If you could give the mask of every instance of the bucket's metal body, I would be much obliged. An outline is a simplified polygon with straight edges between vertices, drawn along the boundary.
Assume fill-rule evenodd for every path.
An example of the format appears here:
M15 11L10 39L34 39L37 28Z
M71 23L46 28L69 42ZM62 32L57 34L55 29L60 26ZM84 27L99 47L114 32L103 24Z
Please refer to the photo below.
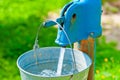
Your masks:
M46 76L42 76L38 74L35 74L34 71L38 70L35 68L32 69L31 72L27 71L26 69L29 67L31 66L29 65L36 64L36 57L37 55L37 60L39 64L53 62L53 61L57 61L57 63L59 59L60 49L59 47L48 47L46 48L40 48L39 47L38 52L36 55L33 50L26 52L18 58L17 63L17 65L20 71L21 77L22 80L70 80L71 75L73 75L73 79L71 80L87 80L87 78L90 66L91 66L92 62L89 56L86 54L82 52L77 50L73 50L75 55L76 69L78 70L77 74L76 72L74 73L66 74L59 76L54 76L50 77ZM72 49L66 48L65 55L64 54L64 59L63 64L65 61L68 65L69 64L73 63L72 57L72 53L71 50ZM44 69L48 68L50 69L54 68L56 72L57 70L57 64L59 63L54 64L56 65L49 65L45 64L47 65L42 68ZM41 67L43 66L38 66Z

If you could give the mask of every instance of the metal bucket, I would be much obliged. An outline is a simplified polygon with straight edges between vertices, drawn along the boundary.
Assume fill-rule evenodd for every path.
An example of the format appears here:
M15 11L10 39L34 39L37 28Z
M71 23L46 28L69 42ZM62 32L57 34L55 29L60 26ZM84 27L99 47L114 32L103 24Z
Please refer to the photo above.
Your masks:
M17 65L20 71L21 77L22 80L83 80L87 80L89 69L92 63L92 61L89 56L85 53L82 52L78 50L72 50L74 51L76 66L77 71L73 71L73 64L71 48L66 48L64 58L62 69L62 74L60 76L56 75L53 74L57 71L57 67L59 58L60 50L62 48L58 47L47 47L43 48L39 48L37 51L37 52L36 56L33 50L29 50L31 51L26 52L19 57L17 61ZM46 72L49 72L51 75L48 76ZM47 75L43 75L44 72ZM73 75L72 79L71 79L71 75Z

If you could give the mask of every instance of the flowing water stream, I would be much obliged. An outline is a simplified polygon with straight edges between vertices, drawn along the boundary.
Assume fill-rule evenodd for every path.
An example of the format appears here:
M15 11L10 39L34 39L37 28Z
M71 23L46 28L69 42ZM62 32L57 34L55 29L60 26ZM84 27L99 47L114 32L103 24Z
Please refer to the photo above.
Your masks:
M61 74L63 63L64 58L65 48L62 47L60 51L60 54L58 62L57 73L55 74L60 75L61 75Z

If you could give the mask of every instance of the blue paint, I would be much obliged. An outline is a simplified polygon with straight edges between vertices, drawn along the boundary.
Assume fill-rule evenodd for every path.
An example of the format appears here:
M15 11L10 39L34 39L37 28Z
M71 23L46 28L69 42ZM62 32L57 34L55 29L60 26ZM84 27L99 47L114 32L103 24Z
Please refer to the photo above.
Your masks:
M73 0L73 2L71 2L64 6L61 12L60 18L59 18L56 20L64 29L70 39L71 43L72 43L82 40L87 39L90 35L94 38L95 38L99 37L102 33L101 20L101 12L102 14L101 5L101 0ZM58 44L62 46L65 46L69 44L69 43L63 31L61 30L63 29L58 28L57 39L54 41ZM49 23L53 25L54 25L54 21L53 23ZM93 35L90 34L93 33Z

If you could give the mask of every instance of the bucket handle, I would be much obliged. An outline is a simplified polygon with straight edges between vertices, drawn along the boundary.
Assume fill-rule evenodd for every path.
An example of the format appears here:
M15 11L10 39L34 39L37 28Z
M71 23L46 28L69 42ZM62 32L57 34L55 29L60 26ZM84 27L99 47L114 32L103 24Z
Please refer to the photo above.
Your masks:
M57 24L60 29L61 27L61 31L62 29L68 41L71 48L72 55L73 63L73 69L77 70L76 69L76 66L75 57L73 49L72 44L69 38L69 37L62 26L56 21L51 20L46 22L49 23L49 22L52 23ZM43 26L47 23L43 23L43 25L42 23L38 29L37 35L36 36L35 43L33 47L33 49L38 49L39 48L38 41L39 30L43 27L41 26Z

